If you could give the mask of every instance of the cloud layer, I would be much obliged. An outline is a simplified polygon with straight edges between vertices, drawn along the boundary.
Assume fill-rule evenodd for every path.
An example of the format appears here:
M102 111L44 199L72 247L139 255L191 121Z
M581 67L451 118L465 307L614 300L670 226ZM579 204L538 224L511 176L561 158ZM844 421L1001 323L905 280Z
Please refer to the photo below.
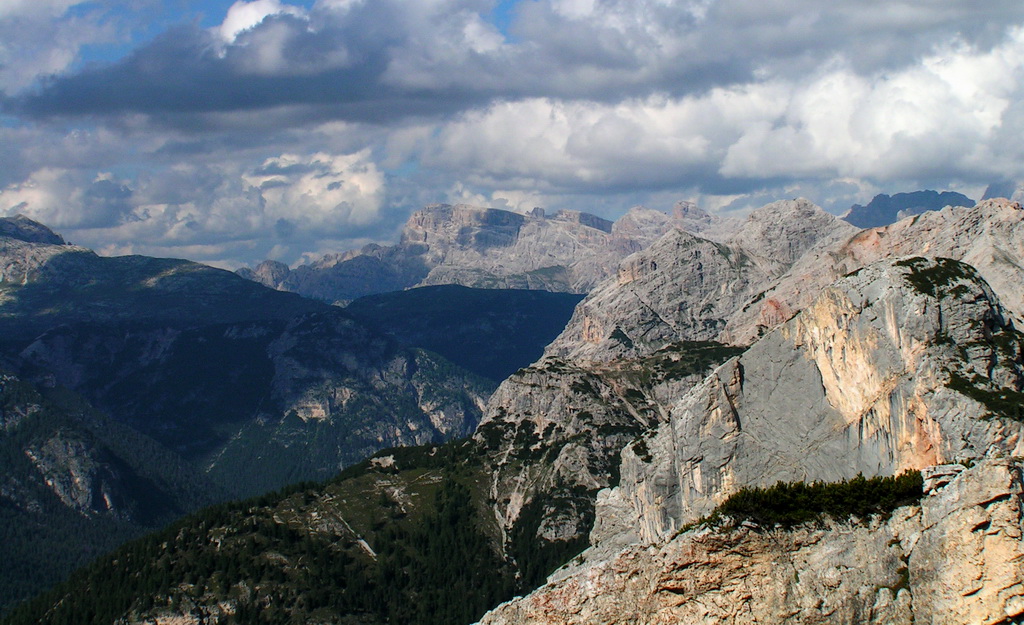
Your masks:
M0 212L34 215L65 231L72 239L116 251L178 254L234 267L272 254L292 263L304 253L391 237L409 212L428 202L468 200L515 208L577 208L614 216L636 202L666 209L673 199L698 198L708 207L745 208L765 199L800 193L836 211L881 191L893 192L928 186L959 189L976 196L989 180L1024 178L1019 142L1024 85L1024 4L995 0L978 7L961 1L822 3L809 0L774 0L757 3L735 0L526 0L499 3L489 0L323 0L302 6L278 0L238 0L209 25L187 18L108 62L83 62L80 49L123 35L127 22L119 12L96 13L69 0L7 4L0 12L1 159ZM77 33L57 46L54 32ZM22 45L5 44L15 33Z

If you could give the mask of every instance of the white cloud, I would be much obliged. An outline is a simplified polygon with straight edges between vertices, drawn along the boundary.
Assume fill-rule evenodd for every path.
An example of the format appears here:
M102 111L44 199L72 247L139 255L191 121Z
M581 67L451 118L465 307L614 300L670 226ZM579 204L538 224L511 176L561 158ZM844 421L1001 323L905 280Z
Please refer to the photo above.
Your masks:
M322 153L304 156L288 154L266 160L256 172L243 176L246 182L259 190L266 203L265 214L270 219L284 219L292 223L316 227L335 227L349 225L366 225L376 220L383 198L385 184L383 175L369 159L369 153L364 151L355 154L333 155Z
M64 72L77 61L80 50L87 44L108 43L117 38L116 29L110 21L103 19L102 11L92 8L83 0L0 0L0 92L12 93L31 86L38 78ZM85 5L85 10L70 16L68 10L79 5Z
M260 24L269 16L283 14L299 17L305 17L306 13L299 7L283 4L277 0L254 0L250 2L243 0L237 0L228 10L224 20L215 30L222 39L227 42L234 42L239 34Z
M34 171L28 178L0 189L0 215L23 214L60 230L67 238L107 253L141 253L194 258L224 266L238 266L270 254L282 257L289 249L294 257L308 249L321 247L317 240L365 240L365 231L376 226L386 189L384 176L364 151L351 154L285 154L265 160L261 165L240 171L236 166L180 163L139 177L132 188L108 173L87 180L82 170L44 168Z
M453 172L466 187L495 199L497 189L527 193L594 193L602 189L728 186L731 179L748 186L761 179L774 186L777 180L859 180L862 189L888 183L913 184L913 180L934 180L946 171L946 185L975 184L997 175L1024 176L1024 165L1005 156L1021 151L1014 137L1020 129L1024 96L1024 29L1014 28L1000 45L985 49L958 41L942 46L913 66L864 76L839 57L823 63L819 71L800 80L779 77L678 97L659 95L607 103L541 98L502 102L437 125L431 133L419 127L395 140L395 149L414 153L425 168Z
M90 180L83 171L56 168L43 168L34 172L22 182L9 185L0 190L0 213L7 215L22 214L57 228L81 228L113 226L126 219L131 209L131 189L108 173L101 173Z
M3 0L0 4L0 19L35 17L59 17L72 7L83 4L89 0Z
M924 59L920 65L865 78L846 68L832 69L806 83L790 85L786 114L746 129L741 138L729 148L720 171L727 176L846 176L869 177L879 180L914 178L916 173L944 170L961 175L984 175L995 170L978 156L986 145L1007 139L1004 116L1012 102L1024 92L1024 35L1016 28L1002 45L985 52L963 45L949 46Z

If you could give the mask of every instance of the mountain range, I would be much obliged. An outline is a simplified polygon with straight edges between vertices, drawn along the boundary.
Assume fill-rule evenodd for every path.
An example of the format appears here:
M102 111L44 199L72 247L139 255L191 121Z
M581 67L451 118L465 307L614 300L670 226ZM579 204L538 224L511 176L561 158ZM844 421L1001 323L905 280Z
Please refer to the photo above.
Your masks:
M539 207L526 214L491 208L462 205L432 205L412 214L404 228L397 246L370 245L355 251L327 255L292 269L278 261L265 261L253 269L241 268L238 275L276 289L288 291L331 302L345 302L367 295L405 289L416 286L451 284L490 289L526 289L583 294L615 271L619 260L645 247L677 226L714 238L728 235L738 220L712 216L688 202L678 202L670 215L642 207L634 207L615 223L591 214L573 211L559 211L550 216Z

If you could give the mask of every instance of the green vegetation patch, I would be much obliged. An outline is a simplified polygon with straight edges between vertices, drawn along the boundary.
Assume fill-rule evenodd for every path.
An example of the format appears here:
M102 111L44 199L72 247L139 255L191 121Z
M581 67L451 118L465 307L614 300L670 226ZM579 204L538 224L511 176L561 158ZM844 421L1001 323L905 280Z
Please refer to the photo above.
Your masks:
M733 527L745 521L754 523L762 527L776 527L790 528L805 523L820 521L827 517L842 521L853 517L864 518L877 514L887 515L899 507L917 503L923 495L923 481L919 471L908 471L898 476L867 478L860 475L852 479L831 483L778 482L775 486L760 488L743 488L717 507L709 516L695 524L726 525Z
M614 377L619 377L641 387L649 387L664 381L679 380L694 376L703 376L730 358L740 354L747 348L728 345L713 341L680 341L664 346L649 356L619 364L618 370L608 372Z
M919 257L913 257L896 262L896 266L907 267L912 270L905 276L908 283L921 293L937 298L940 290L952 287L962 280L978 280L979 276L972 266L953 259L941 257L930 259ZM962 290L957 293L958 296L963 294Z

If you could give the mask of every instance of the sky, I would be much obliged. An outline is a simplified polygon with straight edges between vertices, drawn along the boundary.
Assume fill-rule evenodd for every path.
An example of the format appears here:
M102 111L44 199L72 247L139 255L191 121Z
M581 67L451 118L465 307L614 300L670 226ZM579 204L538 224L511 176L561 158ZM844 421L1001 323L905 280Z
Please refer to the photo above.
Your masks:
M715 213L738 214L777 199L805 197L836 214L875 195L923 189L956 190L978 200L990 182L1024 180L1024 2L1017 0L956 1L674 0L0 0L0 215L24 214L101 253L183 257L231 269L272 258L291 264L372 242L393 243L409 214L431 203L466 203L515 210L582 210L614 219L636 204L668 212L677 200L690 200Z

